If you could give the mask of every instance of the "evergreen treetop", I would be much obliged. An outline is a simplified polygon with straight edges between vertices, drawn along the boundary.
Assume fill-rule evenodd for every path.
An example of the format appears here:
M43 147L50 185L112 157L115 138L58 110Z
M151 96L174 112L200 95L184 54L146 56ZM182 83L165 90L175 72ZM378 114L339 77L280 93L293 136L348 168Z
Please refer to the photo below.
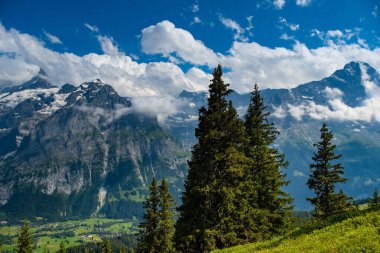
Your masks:
M17 252L20 253L30 253L32 252L32 248L33 240L32 235L30 231L30 222L28 221L24 221L23 227L21 229L20 236L19 234L18 241L18 245Z
M145 210L143 217L143 221L139 224L139 230L137 252L141 253L152 252L157 252L158 238L159 214L158 215L159 201L159 195L157 181L154 177L149 187L149 195L143 205Z
M257 84L255 84L245 118L245 127L249 141L246 150L246 154L250 159L250 169L247 177L247 182L251 189L246 191L248 192L252 211L257 213L253 217L258 219L255 223L258 232L256 236L258 239L262 238L266 238L272 235L282 233L289 223L292 198L282 188L289 183L285 178L286 174L282 172L288 165L284 155L274 148L273 144L279 133L273 123L269 123L269 119L270 113L266 111L266 107Z
M159 244L158 247L157 252L164 253L168 253L175 252L173 244L174 226L174 212L173 214L174 201L169 191L169 186L166 180L163 178L159 187L159 217L158 236L158 240Z
M308 187L313 190L316 196L314 197L307 198L315 207L315 216L322 218L326 218L332 215L343 212L351 207L350 198L345 195L342 190L338 193L335 191L337 183L343 183L349 180L343 177L344 169L341 164L334 161L342 157L340 155L336 155L335 152L336 145L332 144L333 134L329 130L326 123L324 122L320 131L321 141L313 145L317 148L317 151L312 158L313 162L310 166L311 174L307 182Z
M220 65L213 70L213 78L209 86L208 108L202 107L199 111L199 122L195 132L198 142L193 147L191 160L188 162L189 166L188 176L185 183L185 189L182 196L182 204L179 208L179 218L176 224L175 242L178 251L189 252L205 252L214 248L218 248L237 243L239 235L236 231L239 227L235 224L239 222L237 211L238 193L238 185L243 181L247 162L243 152L247 141L243 124L231 102L227 100L227 96L231 91L228 85L222 79L222 69Z

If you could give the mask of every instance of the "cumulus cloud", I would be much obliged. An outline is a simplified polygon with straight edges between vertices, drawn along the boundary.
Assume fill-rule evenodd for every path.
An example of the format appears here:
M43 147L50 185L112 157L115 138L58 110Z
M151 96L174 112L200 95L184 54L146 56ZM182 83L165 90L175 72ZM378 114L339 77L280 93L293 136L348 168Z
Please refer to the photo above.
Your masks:
M103 52L108 55L112 56L116 56L123 55L123 53L119 51L118 46L112 37L98 35L97 38L101 46Z
M210 79L199 68L197 71L191 70L184 72L176 65L172 63L162 62L139 63L135 62L132 58L123 54L118 54L115 45L111 43L114 47L104 47L103 49L107 54L100 54L91 53L83 56L79 56L72 53L59 53L45 47L43 42L33 36L22 33L14 29L7 30L4 26L0 24L0 86L15 84L19 84L29 79L38 72L40 66L44 69L53 83L58 84L68 83L77 84L98 78L107 83L111 84L121 95L130 97L141 96L175 95L183 89L192 90L206 89ZM105 39L106 44L113 41Z
M89 23L85 23L84 26L90 30L90 31L98 33L96 32L99 32L99 30L97 26L88 24Z
M199 40L194 39L191 33L181 28L176 28L174 24L165 20L142 30L141 43L142 51L147 54L161 54L167 57L178 57L185 61L198 65L216 66L218 62L218 57L212 50L208 48Z
M296 5L303 7L310 5L312 1L310 0L296 0Z
M192 19L194 20L190 23L190 25L197 24L202 22L200 18L196 16Z
M372 121L380 122L380 87L375 84L370 78L365 65L361 63L362 85L364 86L367 96L360 106L352 107L345 104L342 100L343 93L340 89L326 87L324 91L325 94L328 99L328 105L320 105L312 101L301 105L293 105L289 104L287 105L289 114L297 120L301 120L306 116L318 120L327 120L329 119L341 121L355 121L374 122Z
M63 44L61 40L56 36L49 33L44 30L44 32L43 30L44 34L46 37L50 42L50 43L55 44Z
M273 5L274 3L274 5L277 9L281 9L283 8L285 4L285 0L274 0Z

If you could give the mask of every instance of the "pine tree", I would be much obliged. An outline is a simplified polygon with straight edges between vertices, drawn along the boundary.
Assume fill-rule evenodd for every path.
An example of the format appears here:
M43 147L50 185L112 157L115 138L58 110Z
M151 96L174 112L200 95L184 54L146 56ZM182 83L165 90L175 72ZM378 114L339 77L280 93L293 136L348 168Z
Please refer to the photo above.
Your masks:
M314 197L307 198L315 207L315 216L324 219L332 215L340 213L350 209L352 205L351 198L347 197L341 190L338 194L335 190L337 183L343 183L347 181L347 179L343 177L344 169L340 163L334 163L332 162L342 157L340 155L336 155L335 152L336 145L332 144L333 136L332 132L328 128L325 122L320 130L321 134L321 141L313 145L317 148L317 151L312 158L314 162L310 165L311 173L307 183L308 187L313 190L316 196Z
M158 239L159 244L157 252L163 253L167 253L174 252L173 242L174 228L173 210L174 202L172 197L169 191L169 187L167 181L163 179L159 187L159 216Z
M104 253L112 253L111 244L110 246L110 241L108 239L104 239L103 241L102 248L101 252Z
M122 244L119 250L119 253L127 253L127 250L124 244Z
M132 248L130 248L129 251L129 253L135 253L134 249Z
M31 232L30 231L30 225L29 221L25 221L23 227L21 228L21 232L18 238L18 248L17 252L20 253L31 253L32 251L32 245L33 241Z
M199 142L193 146L191 159L188 163L189 169L182 198L182 205L178 208L179 216L176 224L175 241L177 251L184 252L206 252L215 248L221 248L239 243L244 236L242 230L244 226L241 216L244 215L238 210L239 202L240 186L243 181L248 162L244 154L244 147L247 141L243 123L238 117L237 113L231 102L226 98L231 91L222 79L222 69L220 65L213 71L213 78L209 86L208 108L202 107L199 111L199 124L194 133Z
M282 233L289 223L292 199L282 188L288 184L283 173L283 169L287 168L288 164L285 160L285 156L272 146L279 133L273 124L268 121L269 114L266 110L263 99L259 90L259 86L255 84L245 119L245 127L249 140L249 144L246 150L246 155L251 159L250 172L247 176L247 183L252 186L247 192L251 201L252 207L251 211L255 210L257 221L255 222L256 228L259 233L256 239L265 238L275 234Z
M60 248L59 253L66 253L67 252L63 241L61 241L60 246Z
M146 253L157 252L159 243L158 240L158 231L159 221L158 206L160 201L159 196L157 182L154 177L149 188L150 194L146 200L144 204L144 208L145 210L144 214L143 219L139 226L139 234L138 239L137 252L142 253Z
M379 192L377 188L376 187L373 193L373 198L370 200L369 205L371 207L378 207L376 206L380 205L380 197Z

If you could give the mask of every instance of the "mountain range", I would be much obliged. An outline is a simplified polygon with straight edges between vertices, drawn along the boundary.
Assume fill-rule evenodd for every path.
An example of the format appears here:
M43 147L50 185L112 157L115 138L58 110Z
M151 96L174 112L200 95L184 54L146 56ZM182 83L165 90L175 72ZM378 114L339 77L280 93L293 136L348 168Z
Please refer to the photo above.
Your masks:
M18 86L7 87L0 90L0 211L8 217L42 216L53 218L78 216L83 217L100 214L110 217L139 217L142 212L142 202L146 193L146 187L153 176L168 179L175 197L178 202L187 170L186 161L189 157L191 146L195 143L194 130L197 125L198 109L207 105L207 92L195 92L183 91L175 97L179 103L176 114L169 116L162 125L154 115L133 111L133 98L119 96L112 86L103 83L99 79L76 86L67 84L57 87L52 84L44 71L40 72L29 81ZM345 168L345 176L350 180L341 187L350 195L356 198L368 197L380 182L380 172L377 167L380 163L380 118L379 114L380 92L380 74L368 64L360 62L351 62L324 79L303 84L291 89L263 89L262 95L271 115L270 119L281 132L275 146L285 153L290 165L286 171L290 183L287 189L295 199L296 210L311 208L304 198L312 194L307 190L306 182L314 149L312 144L318 141L320 127L325 120L334 134L337 152L344 156L339 160ZM234 92L229 95L239 113L243 118L251 95Z

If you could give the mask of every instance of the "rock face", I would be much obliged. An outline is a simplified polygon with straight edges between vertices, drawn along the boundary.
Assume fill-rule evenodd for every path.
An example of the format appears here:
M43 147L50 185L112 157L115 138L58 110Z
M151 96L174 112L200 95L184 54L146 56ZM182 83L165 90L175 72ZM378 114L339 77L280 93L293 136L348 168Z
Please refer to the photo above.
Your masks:
M312 193L307 190L306 183L309 172L309 166L314 150L312 144L320 140L319 132L322 122L326 121L333 132L337 146L337 152L343 154L341 161L345 168L345 174L350 180L342 188L356 198L370 197L375 187L380 185L380 171L378 167L380 160L379 154L380 148L380 116L376 117L372 106L367 106L371 103L380 104L380 76L378 72L366 63L358 62L351 62L342 69L336 71L330 76L321 80L300 85L292 89L271 89L261 90L267 108L271 113L271 120L281 132L276 144L279 149L285 153L290 164L287 174L292 183L287 188L295 199L296 209L301 209L311 208L305 198ZM197 125L198 108L207 104L207 92L189 92L185 91L178 94L178 99L182 100L183 108L180 108L179 113L168 120L172 134L187 147L191 147L195 143L194 130ZM229 96L241 116L245 115L251 94L239 94L235 92ZM371 116L363 117L366 113Z
M50 84L46 77L43 84L30 87L30 83L40 82L39 75L25 84L0 91L0 140L2 144L0 150L0 191L1 211L15 217L39 215L54 218L62 216L90 216L100 211L110 217L128 217L139 216L141 212L141 202L146 191L146 187L154 175L158 178L166 177L172 183L171 187L175 190L182 186L186 168L185 160L178 155L184 152L169 133L160 127L155 117L133 113L130 109L132 103L131 99L119 96L113 88L97 79L92 82L84 83L78 87L67 84L58 89Z

